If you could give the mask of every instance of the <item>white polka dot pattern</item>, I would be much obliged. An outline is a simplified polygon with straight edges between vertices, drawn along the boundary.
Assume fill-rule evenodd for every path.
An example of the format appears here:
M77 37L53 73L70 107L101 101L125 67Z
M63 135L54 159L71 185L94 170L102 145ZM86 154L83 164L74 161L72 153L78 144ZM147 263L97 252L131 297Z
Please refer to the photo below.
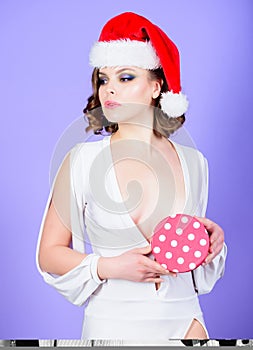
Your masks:
M203 246L205 246L207 243L206 239L201 239L200 241L200 245Z
M169 218L176 218L176 215L178 214L174 214L169 216L171 217Z
M196 264L194 263L190 263L189 266L190 269L192 270L196 268Z
M188 222L188 218L185 216L184 215L181 219L182 224L183 223L187 223Z
M171 252L166 252L165 256L167 259L171 259L173 255L172 254Z
M170 230L171 226L171 224L170 223L166 223L164 226L165 230Z
M182 247L183 252L187 253L188 251L189 253L190 247L186 245Z
M200 223L195 221L193 224L193 227L196 229L200 228Z
M195 239L195 235L191 233L188 235L188 240L193 241Z
M177 240L172 240L171 242L171 246L174 247L176 247L178 244Z
M181 257L180 256L177 260L178 264L180 264L180 265L184 263L184 259Z
M205 259L208 253L210 243L208 233L203 224L198 220L196 218L186 214L179 214L164 218L155 228L151 243L152 251L154 257L162 266L170 271L179 272L185 272L190 271L198 267Z
M183 232L182 228L177 228L176 231L177 235L181 235Z
M154 246L153 252L157 254L160 253L161 250L160 247L156 246L155 248Z
M159 236L159 240L162 242L164 242L166 240L166 236L163 234Z
M202 255L200 251L195 251L194 254L195 257L198 258L202 256L200 255Z

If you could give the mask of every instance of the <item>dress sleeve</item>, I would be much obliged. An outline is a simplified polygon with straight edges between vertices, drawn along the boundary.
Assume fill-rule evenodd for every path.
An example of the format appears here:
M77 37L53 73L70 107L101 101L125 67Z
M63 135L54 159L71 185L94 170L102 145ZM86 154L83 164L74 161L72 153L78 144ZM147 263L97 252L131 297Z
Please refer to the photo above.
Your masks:
M69 301L74 304L80 306L84 304L89 297L105 280L100 280L97 274L97 265L99 256L95 254L89 254L83 259L79 265L61 276L48 273L41 270L38 258L40 244L46 217L49 207L53 199L57 202L57 212L64 224L68 226L72 234L72 248L78 252L85 253L84 233L84 216L85 200L81 185L81 181L85 178L85 174L82 174L83 165L79 156L81 145L79 144L72 149L67 155L63 161L55 177L49 196L44 213L40 229L37 246L36 255L36 263L38 270L44 279L44 281L53 287Z
M227 248L225 242L220 253L208 264L204 266L200 266L196 269L193 272L196 288L199 295L209 293L213 288L217 281L224 275L225 267L225 263L227 252Z
M204 266L200 266L196 269L192 271L195 284L198 294L205 294L210 292L213 288L217 281L224 275L225 267L225 263L227 252L227 247L225 243L224 243L223 247L220 253L208 264ZM208 197L209 178L208 169L208 164L206 158L202 157L202 173L203 177L201 199L201 216L205 216L207 207Z

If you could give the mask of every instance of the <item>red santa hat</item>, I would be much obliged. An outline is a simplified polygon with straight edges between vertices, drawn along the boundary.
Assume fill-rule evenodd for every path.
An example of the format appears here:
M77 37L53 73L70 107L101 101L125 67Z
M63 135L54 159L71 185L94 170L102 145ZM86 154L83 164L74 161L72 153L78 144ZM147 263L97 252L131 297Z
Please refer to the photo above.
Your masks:
M162 110L170 117L179 117L187 111L188 105L188 101L185 95L181 93L179 52L176 46L160 28L144 17L131 12L125 12L109 20L102 29L99 39L92 47L90 53L90 65L97 68L105 67L122 66L134 66L146 69L153 70L160 67L163 69L169 91L162 94L160 101Z

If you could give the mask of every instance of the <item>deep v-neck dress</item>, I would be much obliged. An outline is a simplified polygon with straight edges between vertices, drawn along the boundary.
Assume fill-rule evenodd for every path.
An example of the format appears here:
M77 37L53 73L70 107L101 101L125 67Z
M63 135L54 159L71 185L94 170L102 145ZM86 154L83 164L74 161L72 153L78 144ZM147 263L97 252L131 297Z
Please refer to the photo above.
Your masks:
M136 339L140 340L155 339L163 340L170 339L183 339L193 319L197 319L203 326L207 332L197 294L194 286L191 272L177 274L177 277L163 276L164 280L157 289L154 283L134 282L121 279L110 279L101 281L97 275L97 263L100 256L108 257L117 256L131 249L147 246L148 242L131 217L122 199L114 168L110 144L110 136L105 136L103 140L76 145L71 152L70 182L71 194L71 210L72 244L74 249L80 252L93 251L78 266L64 275L57 276L41 271L38 262L38 251L45 218L52 196L51 190L42 222L37 249L37 266L45 281L55 288L70 301L77 305L82 305L88 300L85 309L82 335L82 339ZM173 143L179 158L184 180L186 201L184 213L190 215L205 216L208 193L208 170L206 160L200 152L192 148ZM223 274L226 255L226 245L219 254L209 265L199 267L193 271L196 286L199 294L208 293Z

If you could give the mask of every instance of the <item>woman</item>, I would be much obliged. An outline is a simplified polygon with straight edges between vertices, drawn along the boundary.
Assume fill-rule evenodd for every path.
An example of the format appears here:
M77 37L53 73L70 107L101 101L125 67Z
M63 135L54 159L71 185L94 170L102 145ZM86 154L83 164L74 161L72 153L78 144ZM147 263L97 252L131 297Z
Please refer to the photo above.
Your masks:
M226 250L223 231L218 225L205 218L208 187L207 162L200 152L189 147L185 147L168 140L169 136L183 124L188 104L186 97L181 93L178 49L163 31L142 16L127 12L113 18L103 28L98 42L93 47L90 54L90 61L93 67L93 94L89 99L85 111L95 134L103 129L112 134L99 141L76 145L65 158L56 177L48 202L41 228L38 247L38 267L45 280L74 304L81 305L89 298L89 302L86 308L82 335L82 339L126 339L152 340L209 338L196 293L208 293L223 274ZM211 244L209 254L204 263L191 273L176 273L167 270L155 261L151 253L150 241L156 224L165 217L177 213L183 213L198 216L209 232ZM84 243L92 245L92 254L85 253Z

